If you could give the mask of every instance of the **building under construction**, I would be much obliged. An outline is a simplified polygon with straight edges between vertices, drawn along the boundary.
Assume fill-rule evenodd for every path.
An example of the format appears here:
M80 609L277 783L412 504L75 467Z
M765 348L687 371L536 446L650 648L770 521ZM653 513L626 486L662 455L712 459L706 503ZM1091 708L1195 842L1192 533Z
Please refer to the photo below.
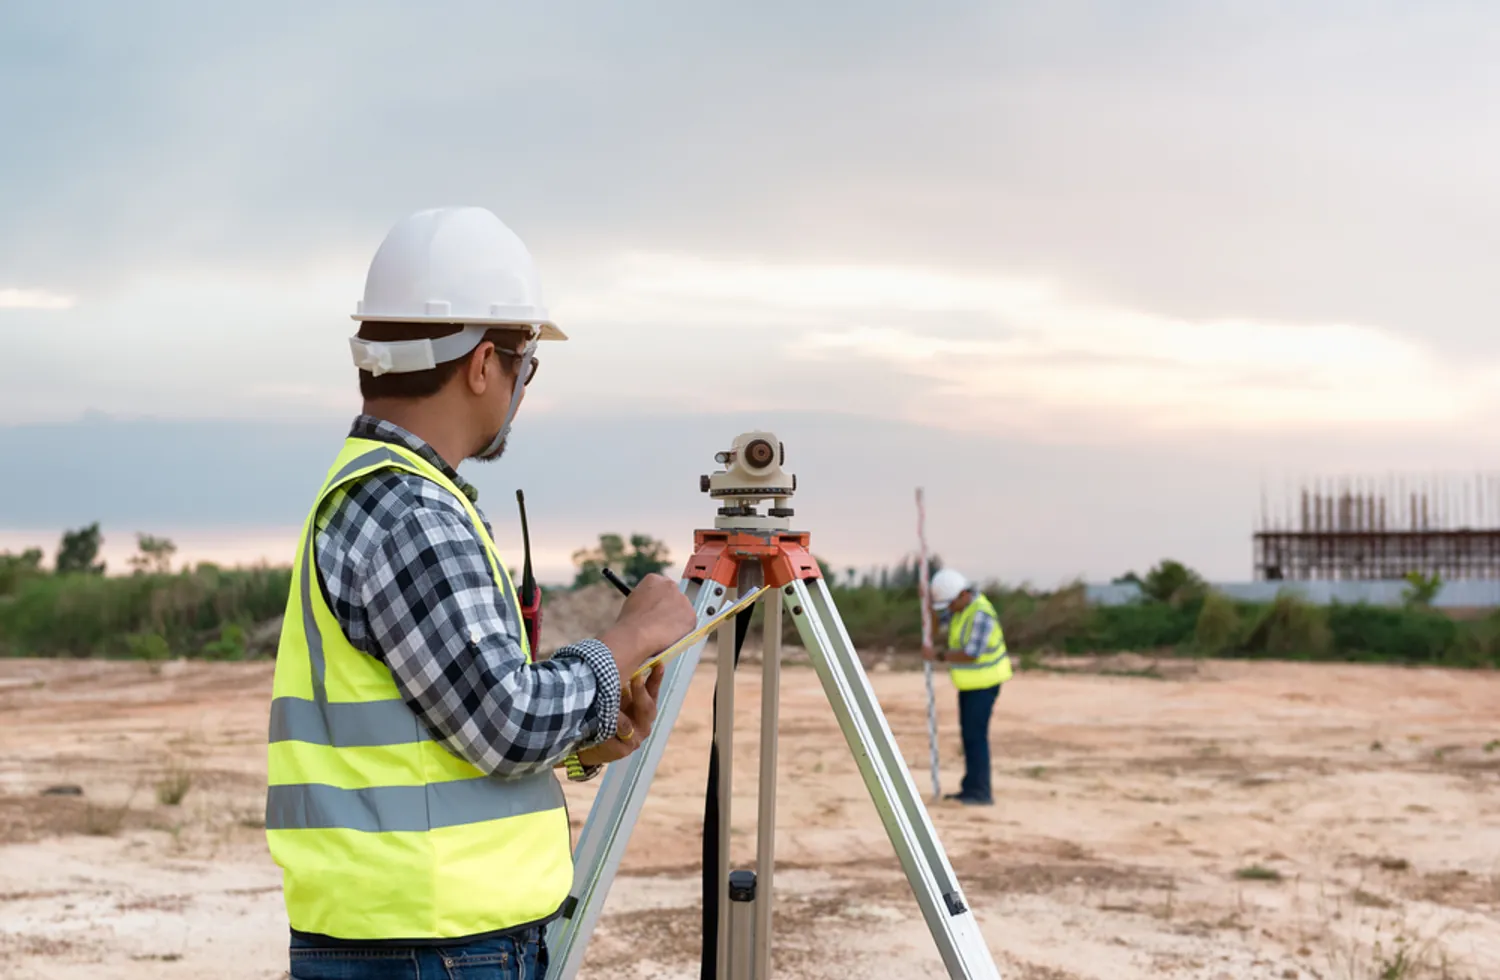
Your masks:
M1438 478L1333 479L1314 481L1290 492L1279 504L1273 504L1263 495L1259 525L1254 534L1256 580L1399 580L1414 572L1448 581L1471 579L1500 579L1500 476L1481 475L1454 479Z

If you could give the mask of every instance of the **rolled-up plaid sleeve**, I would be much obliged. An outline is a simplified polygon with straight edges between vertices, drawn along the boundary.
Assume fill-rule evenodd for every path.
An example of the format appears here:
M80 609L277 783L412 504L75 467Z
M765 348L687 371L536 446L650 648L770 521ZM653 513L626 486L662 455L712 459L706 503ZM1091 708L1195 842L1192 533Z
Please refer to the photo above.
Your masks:
M970 625L969 633L962 651L969 657L977 659L985 653L993 631L996 627L995 619L982 610L977 611Z

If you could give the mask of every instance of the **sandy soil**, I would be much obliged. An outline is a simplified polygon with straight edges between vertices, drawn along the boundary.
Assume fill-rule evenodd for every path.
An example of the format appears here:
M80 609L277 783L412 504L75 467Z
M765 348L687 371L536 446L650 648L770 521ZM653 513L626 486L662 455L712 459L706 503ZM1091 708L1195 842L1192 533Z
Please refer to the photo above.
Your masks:
M1024 673L1004 691L995 716L996 808L933 807L934 819L1007 980L1090 978L1500 978L1500 675L1368 667L1265 664L1164 664L1157 676L1122 675L1119 661ZM285 930L277 870L265 854L260 815L270 665L0 661L0 978L283 978ZM940 977L943 971L812 671L788 668L782 708L775 963L778 977ZM713 676L701 669L590 951L588 975L631 978L697 977L697 862ZM921 787L928 784L922 675L875 666L871 676ZM758 672L742 671L737 709L736 860L753 849ZM952 689L939 680L945 788L955 788L961 769ZM578 826L596 785L568 788ZM157 786L187 788L178 805L160 803ZM82 788L82 796L42 794L65 783Z

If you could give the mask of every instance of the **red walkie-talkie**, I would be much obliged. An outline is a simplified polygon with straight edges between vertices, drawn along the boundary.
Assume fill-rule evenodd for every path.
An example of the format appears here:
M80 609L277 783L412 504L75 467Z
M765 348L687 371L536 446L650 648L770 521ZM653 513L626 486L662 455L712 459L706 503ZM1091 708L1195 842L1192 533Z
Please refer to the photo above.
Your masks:
M542 595L534 580L523 490L517 489L516 494L520 511L524 556L524 563L521 587L519 591L520 614L528 637L529 646L533 660L538 659L542 613Z

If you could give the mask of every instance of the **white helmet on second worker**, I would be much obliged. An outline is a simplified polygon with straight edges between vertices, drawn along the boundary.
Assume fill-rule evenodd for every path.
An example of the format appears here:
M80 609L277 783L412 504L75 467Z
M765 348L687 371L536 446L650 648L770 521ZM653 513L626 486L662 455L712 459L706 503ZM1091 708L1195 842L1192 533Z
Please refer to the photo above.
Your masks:
M421 371L463 356L476 347L487 330L503 326L529 327L532 340L567 340L566 335L552 322L543 303L539 279L532 256L518 236L487 209L476 207L422 209L397 223L386 236L369 266L363 297L351 319L358 321L416 322L463 324L465 331L435 340L371 343L350 338L357 365L376 374Z
M928 589L933 609L940 611L946 610L959 595L971 587L965 576L952 568L943 568L933 575Z

